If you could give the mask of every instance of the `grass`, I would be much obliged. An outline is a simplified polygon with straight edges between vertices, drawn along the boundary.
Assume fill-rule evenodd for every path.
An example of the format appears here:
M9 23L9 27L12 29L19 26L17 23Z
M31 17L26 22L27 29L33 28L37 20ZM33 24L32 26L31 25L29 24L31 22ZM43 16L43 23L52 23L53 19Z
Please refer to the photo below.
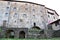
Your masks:
M48 39L17 39L5 38L1 38L0 40L60 40L60 38L56 38Z

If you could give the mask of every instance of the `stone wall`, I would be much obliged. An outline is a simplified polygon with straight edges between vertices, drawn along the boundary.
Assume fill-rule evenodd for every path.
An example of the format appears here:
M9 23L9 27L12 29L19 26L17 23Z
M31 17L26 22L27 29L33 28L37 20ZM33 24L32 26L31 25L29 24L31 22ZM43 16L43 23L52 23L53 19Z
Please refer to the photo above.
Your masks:
M0 35L2 35L0 37L5 38L7 38L5 37L9 34L6 35L7 31L9 30L13 30L14 32L14 38L19 38L20 34L19 36L20 31L24 31L25 33L25 38L29 37L27 36L28 34L28 29L26 28L4 28L3 26L2 31ZM6 37L9 38L9 37L10 36Z

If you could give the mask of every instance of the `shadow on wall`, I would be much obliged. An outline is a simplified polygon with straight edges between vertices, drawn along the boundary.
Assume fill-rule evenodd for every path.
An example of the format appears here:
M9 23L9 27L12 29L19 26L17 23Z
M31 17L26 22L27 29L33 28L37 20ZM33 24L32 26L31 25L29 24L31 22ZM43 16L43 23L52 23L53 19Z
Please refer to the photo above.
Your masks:
M56 30L58 31L54 31L53 36L54 37L60 37L60 30Z

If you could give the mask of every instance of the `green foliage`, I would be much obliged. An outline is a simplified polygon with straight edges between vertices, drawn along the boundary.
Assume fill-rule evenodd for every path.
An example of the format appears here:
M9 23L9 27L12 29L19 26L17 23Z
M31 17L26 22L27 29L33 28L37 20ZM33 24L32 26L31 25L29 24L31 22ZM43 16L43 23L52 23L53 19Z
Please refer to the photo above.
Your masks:
M0 29L0 33L2 31L1 27Z
M29 28L29 32L40 32L41 30L34 28L30 29Z
M30 29L30 31L37 31L39 30L35 28L31 28L33 29Z
M56 38L46 39L15 39L17 38L13 39L8 38L6 39L7 38L4 38L0 39L1 40L60 40L60 38Z

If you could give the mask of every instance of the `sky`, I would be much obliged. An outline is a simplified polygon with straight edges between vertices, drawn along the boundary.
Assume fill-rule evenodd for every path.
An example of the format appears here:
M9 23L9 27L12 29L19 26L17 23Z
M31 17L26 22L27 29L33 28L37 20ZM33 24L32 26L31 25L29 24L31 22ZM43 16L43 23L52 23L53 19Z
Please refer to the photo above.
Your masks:
M21 1L26 1L33 2L37 3L42 4L51 9L56 10L56 12L60 15L60 0L20 0ZM60 16L58 17L60 18ZM19 1L19 0L18 0L18 1Z

